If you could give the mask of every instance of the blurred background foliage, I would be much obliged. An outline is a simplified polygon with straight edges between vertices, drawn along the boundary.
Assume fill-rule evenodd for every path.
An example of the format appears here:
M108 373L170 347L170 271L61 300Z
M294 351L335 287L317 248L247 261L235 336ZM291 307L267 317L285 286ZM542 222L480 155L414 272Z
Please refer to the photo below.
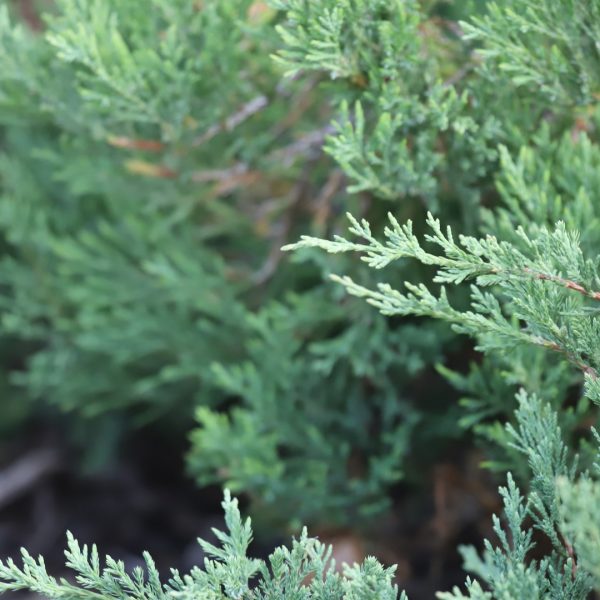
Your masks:
M557 405L571 401L580 380L557 375L557 360L532 348L507 361L481 357L439 322L387 318L326 282L330 272L346 272L365 286L377 281L377 274L346 257L310 252L284 259L280 248L305 233L328 237L344 231L346 210L382 229L388 211L423 231L425 208L465 233L483 230L511 237L516 225L554 221L569 197L588 199L565 209L590 245L597 244L599 228L592 201L598 190L594 63L585 53L585 41L554 50L546 27L553 14L542 11L535 40L518 27L518 0L511 0L512 12L482 1L328 0L313 3L296 0L206 2L187 0L62 0L35 3L0 1L0 339L1 435L9 439L33 421L52 421L78 450L82 469L101 469L119 462L130 437L149 425L171 440L189 439L187 471L202 486L218 482L248 496L261 526L296 529L302 524L362 527L389 507L392 488L401 481L420 486L448 447L478 431L495 467L524 464L502 441L501 423L512 415L516 388L553 390ZM431 274L427 268L410 263L386 273L386 280L419 282ZM561 426L571 433L592 413L588 405L578 405ZM513 69L501 60L516 47L519 61ZM515 32L504 48L501 26ZM458 290L454 301L465 304L466 296Z
M451 72L467 58L456 39L415 6L360 4L343 10L360 11L372 25L360 33L354 12L343 16L352 24L340 50L358 70L335 74L335 66L315 62L311 70L286 79L272 55L283 48L276 24L287 27L286 14L261 2L237 1L208 6L192 2L106 2L59 1L49 6L41 32L8 4L3 7L0 44L2 141L0 221L3 249L0 271L3 344L12 358L3 363L4 401L15 408L15 420L45 412L58 415L89 468L118 459L121 440L133 429L155 421L174 437L186 435L196 418L188 469L200 483L225 482L235 491L250 493L265 519L298 527L301 522L350 523L382 510L387 504L386 489L408 473L415 478L430 458L429 442L458 435L452 412L439 403L420 399L422 383L456 343L441 327L387 321L357 301L344 299L322 281L335 264L315 257L297 266L281 259L280 247L308 229L326 234L340 227L340 215L350 208L380 220L394 202L408 217L425 201L459 217L478 197L473 185L495 153L485 147L488 132L467 118L472 140L448 141L473 147L456 176L445 162L433 124L465 104L453 87L422 79L423 60ZM413 63L423 44L418 29L424 21L432 30L430 55ZM390 118L400 104L407 115L404 123ZM406 28L406 41L399 42L392 24ZM400 64L390 60L398 51L406 55ZM438 377L431 389L448 390ZM446 198L436 192L442 179ZM357 277L372 277L360 268Z

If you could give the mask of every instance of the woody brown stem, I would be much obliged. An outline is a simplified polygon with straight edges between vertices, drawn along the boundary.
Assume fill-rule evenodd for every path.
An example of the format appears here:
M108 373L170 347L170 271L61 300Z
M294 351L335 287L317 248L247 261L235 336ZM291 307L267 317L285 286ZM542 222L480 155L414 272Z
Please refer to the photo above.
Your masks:
M550 281L557 283L567 288L575 291L585 296L595 300L600 300L600 292L588 290L580 284L574 281L550 274L537 272L527 268L523 271L530 275L533 275L536 279Z

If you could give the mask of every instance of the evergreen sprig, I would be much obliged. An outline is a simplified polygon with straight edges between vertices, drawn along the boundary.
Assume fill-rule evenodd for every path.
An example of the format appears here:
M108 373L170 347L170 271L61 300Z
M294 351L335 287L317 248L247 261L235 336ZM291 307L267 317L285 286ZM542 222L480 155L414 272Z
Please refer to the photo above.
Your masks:
M467 579L465 596L457 587L450 593L442 593L437 596L445 600L465 598L498 600L511 597L517 598L528 597L536 598L587 599L593 586L594 567L584 564L590 552L597 553L600 549L600 541L586 534L590 525L579 521L576 526L567 515L566 506L575 497L570 494L582 489L595 486L587 476L578 481L574 470L567 465L566 449L558 428L556 413L539 399L521 392L518 398L517 427L508 426L508 431L519 451L528 456L532 479L532 488L527 498L523 496L509 473L507 486L499 489L504 502L505 528L498 517L494 517L494 530L500 542L497 547L486 541L483 556L479 556L472 547L461 547L465 569L476 575L477 580ZM528 518L532 518L536 528L543 532L552 545L552 551L539 561L529 559L534 546L532 530L528 524ZM588 517L597 518L597 507L592 508L593 496L581 499L582 504L589 507ZM586 514L585 510L574 514Z
M276 548L266 561L249 558L247 554L252 537L251 521L241 517L236 500L226 490L223 506L227 531L213 530L219 545L203 540L199 542L207 556L202 566L195 567L185 575L172 569L169 581L162 583L152 558L144 553L144 568L138 566L130 573L123 562L107 557L102 566L97 547L81 546L69 533L65 564L76 575L73 583L65 579L56 579L47 573L43 558L34 559L23 549L21 566L10 560L0 564L0 591L28 589L49 598L81 600L103 598L146 600L220 600L337 600L405 600L404 594L399 596L397 588L392 582L394 569L384 567L373 558L367 558L362 565L346 566L343 575L336 571L331 548L308 536L306 531L288 547Z
M478 51L485 60L485 70L493 80L499 81L498 72L505 73L513 84L526 87L532 92L542 92L554 103L596 103L599 83L597 66L600 58L595 42L599 35L600 9L595 3L581 3L570 0L510 0L502 3L494 2L488 3L486 15L463 23L466 38L480 43Z
M375 290L357 284L349 277L332 277L355 296L364 297L385 315L406 315L431 316L451 322L457 331L477 336L483 350L506 349L517 343L530 343L558 352L582 370L589 382L588 392L593 392L599 366L595 352L598 329L595 304L600 300L600 281L595 260L583 256L578 233L568 231L560 221L552 231L542 227L534 238L521 227L516 231L523 248L490 235L483 238L462 235L456 242L450 228L443 232L439 220L429 214L426 221L431 231L424 239L439 248L440 253L427 252L413 232L411 221L401 225L389 214L390 225L384 231L385 243L374 238L367 220L359 221L350 216L352 233L363 241L355 242L339 236L330 241L305 236L299 243L287 246L287 250L305 247L317 247L331 253L360 252L365 262L374 268L382 268L397 260L411 258L437 269L433 282L457 285L469 280L475 281L471 288L471 310L464 311L452 308L443 286L437 295L424 285L405 284L408 291L404 293L382 283ZM497 295L483 290L493 286L499 290Z

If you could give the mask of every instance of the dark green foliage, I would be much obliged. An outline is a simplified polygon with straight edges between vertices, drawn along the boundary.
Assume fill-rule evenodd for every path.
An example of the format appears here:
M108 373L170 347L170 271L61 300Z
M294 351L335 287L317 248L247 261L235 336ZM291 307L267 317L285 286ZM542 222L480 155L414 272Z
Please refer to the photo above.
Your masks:
M415 396L416 382L442 360L454 337L442 328L392 323L355 300L347 301L321 281L335 266L316 257L300 265L282 260L280 247L308 228L323 234L341 227L338 215L346 209L362 210L377 222L386 217L381 195L410 215L426 200L456 222L470 227L472 212L462 210L480 197L474 183L484 176L497 152L490 143L495 121L464 115L468 101L461 88L442 84L465 61L465 48L416 4L371 2L314 8L280 5L281 13L263 3L240 0L207 7L192 0L147 2L58 1L43 33L32 32L2 5L0 30L1 88L0 226L3 248L0 264L2 335L20 350L16 364L7 366L8 395L70 412L74 429L85 427L88 454L114 455L116 439L101 432L124 432L135 424L157 421L181 436L196 422L188 470L200 483L225 482L232 490L249 492L262 513L278 524L355 523L387 507L387 488L407 474L414 479L431 458L430 440L458 435L452 412ZM330 8L343 20L341 54L316 60L293 79L283 79L275 53L292 69L300 54L290 35L296 19L305 19L316 43L336 31L313 27ZM360 16L370 24L359 39L354 24ZM444 155L462 155L462 167L445 163ZM353 190L369 190L371 194L345 194L346 176ZM363 267L355 273L368 284L372 275ZM368 152L355 154L364 134ZM421 26L431 29L431 41L421 38ZM339 72L338 60L357 65ZM431 80L422 81L421 72L432 68ZM411 118L397 122L399 108ZM321 153L322 146L342 168Z

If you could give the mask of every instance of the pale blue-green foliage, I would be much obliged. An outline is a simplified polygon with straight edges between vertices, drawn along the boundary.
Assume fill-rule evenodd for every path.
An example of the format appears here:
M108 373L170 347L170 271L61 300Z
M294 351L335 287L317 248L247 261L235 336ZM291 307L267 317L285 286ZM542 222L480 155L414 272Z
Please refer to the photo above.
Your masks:
M468 91L445 80L440 63L454 58L457 71L464 60L460 43L448 37L416 2L355 1L308 3L295 0L273 3L286 12L286 20L277 28L286 47L275 56L291 75L304 71L324 71L334 78L345 78L349 85L348 93L340 96L340 112L336 121L336 133L330 136L325 148L341 166L350 179L349 192L369 191L379 197L391 200L407 197L424 197L430 206L439 207L439 193L459 192L452 200L467 203L473 199L471 186L488 172L495 157L495 150L488 142L502 131L497 119L481 110L481 105ZM429 36L422 36L422 28L432 28Z
M600 148L584 133L568 133L558 139L554 139L549 128L545 125L534 137L530 145L521 147L514 157L505 147L500 147L500 158L501 168L497 178L497 189L502 199L502 204L492 210L483 210L483 231L520 245L520 236L515 232L520 226L531 235L536 235L541 228L554 226L557 221L563 221L569 230L579 232L581 245L584 252L593 252L600 241L600 216L598 212L598 191L600 187ZM590 126L594 126L595 119L591 119Z
M527 498L523 497L509 473L507 486L500 489L504 503L505 529L498 518L494 516L494 530L500 543L496 547L486 540L483 556L479 556L472 547L461 548L465 563L465 569L478 577L477 581L467 580L467 596L457 588L451 593L439 594L439 598L446 600L465 598L497 600L512 598L557 598L571 600L587 598L592 587L593 565L589 568L585 561L600 549L593 533L586 535L584 519L589 518L593 524L598 518L598 507L591 498L581 499L582 510L572 502L578 491L594 486L589 479L577 481L557 424L557 415L551 408L536 397L521 392L518 397L519 408L516 414L517 425L506 428L517 449L528 457L532 479L530 492ZM529 553L534 546L532 529L527 524L528 518L533 518L534 527L546 535L552 546L552 551L540 560L530 560ZM587 558L581 561L580 553Z
M69 65L86 113L98 128L113 130L125 125L129 128L136 124L154 126L165 140L178 140L187 131L213 124L234 93L253 94L254 85L240 68L245 61L240 43L246 33L242 27L232 27L232 22L243 20L250 3L246 1L200 7L189 1L114 2L63 0L58 3L59 16L50 19L47 40L52 48L55 59Z
M401 67L416 74L421 60L419 56L420 43L415 31L421 19L417 2L394 0L388 2L381 0L346 0L340 1L328 0L318 3L309 3L302 0L271 0L271 4L286 14L286 22L277 28L286 46L275 57L285 67L288 74L293 75L302 70L324 70L336 79L340 77L354 79L358 85L366 85L365 77L377 77L382 81L390 72L378 72L373 68L382 67L395 70Z
M598 508L600 504L600 483L586 476L574 484L564 477L558 480L558 507L561 523L561 530L567 539L571 540L577 551L578 560L582 565L594 578L596 587L600 587L600 512Z
M472 547L462 549L466 569L474 574L491 589L485 592L478 580L467 579L466 588L467 596L456 587L452 592L438 594L439 599L447 600L468 598L486 600L510 598L524 598L541 599L546 590L545 573L541 572L536 563L526 565L525 558L532 545L532 532L522 527L527 514L525 502L513 480L509 475L507 487L499 488L503 498L508 532L503 529L498 518L494 516L494 530L501 544L496 547L486 540L484 557L478 556Z
M372 234L368 220L351 220L355 240L306 238L301 244L333 252L359 251L374 272L340 280L353 294L365 297L386 314L435 316L478 338L482 350L501 351L502 384L555 394L548 406L523 392L513 424L488 434L524 458L518 475L532 483L527 501L510 478L503 493L508 530L494 522L500 545L489 544L482 559L466 550L467 565L480 580L468 582L468 598L584 598L597 571L597 538L585 523L597 523L595 478L575 479L575 466L558 429L560 424L572 434L589 405L556 415L571 385L585 375L587 396L600 400L597 306L597 147L580 130L594 128L592 111L569 112L569 105L596 100L598 8L591 3L506 1L466 28L468 40L436 15L441 3L371 0L273 1L284 13L279 31L284 48L277 52L272 28L253 25L250 0L198 4L189 0L60 0L44 34L34 35L10 23L5 6L0 13L0 113L3 145L1 227L7 248L0 271L2 323L5 333L35 347L17 380L31 395L94 414L139 404L161 410L195 399L201 406L189 467L200 481L225 481L274 513L346 523L385 506L384 488L400 477L407 450L418 460L424 431L441 429L441 420L423 418L405 384L431 362L442 360L446 340L432 327L423 332L413 324L394 325L334 292L304 293L315 277L297 277L301 296L268 301L291 281L284 270L265 286L255 286L256 263L301 211L290 210L290 219L263 219L264 213L282 214L295 202L294 168L280 176L278 158L315 122L289 107L295 90L314 92L318 120L331 117L311 85L326 73L337 129L325 146L349 177L353 190L402 201L401 214L413 216L423 203L464 224L477 220L477 210L464 211L483 195L500 156L497 188L506 206L485 217L486 237L455 237L430 215L427 249L411 226L391 218L383 243ZM216 534L222 545L202 543L209 561L162 587L150 558L146 558L147 578L110 559L102 570L97 553L69 541L68 561L78 574L80 587L48 577L43 564L25 555L24 568L6 562L0 571L6 589L30 588L51 597L224 598L387 600L397 597L391 573L372 559L340 576L330 571L328 549L303 534L290 549L278 548L267 563L247 557L250 529L226 497L227 533ZM475 283L470 311L429 287L408 284L408 292L372 283L381 268L406 257L436 271L436 284ZM218 172L233 180L240 166L276 177L257 193L244 189L219 199L209 185L195 185ZM243 103L258 97L263 109L248 130L227 125ZM548 538L553 550L538 563L526 559L532 540L526 517ZM288 73L317 72L307 89L300 80L281 84L266 57L274 51ZM313 158L301 165L311 191L324 182ZM145 175L163 167L165 178L146 179L125 174L129 157ZM470 421L503 414L496 395ZM480 392L487 363L462 385ZM148 157L137 147L146 137L161 151ZM117 135L130 153L108 150ZM255 198L276 195L271 210ZM590 504L578 504L578 491L589 492ZM542 114L549 125L532 138ZM234 400L235 408L221 413L223 400ZM543 370L558 363L556 379ZM443 598L465 598L458 590ZM482 46L473 54L468 39Z
M361 565L345 566L343 576L335 571L331 548L308 536L306 530L292 544L291 548L279 547L265 561L248 557L248 549L252 539L251 521L242 519L236 502L226 491L224 503L226 531L212 529L219 542L214 544L204 540L198 540L207 557L202 566L195 567L186 575L172 570L168 581L163 584L150 554L144 553L145 568L137 567L130 573L123 562L107 557L103 566L96 547L81 546L69 533L66 563L76 576L73 584L64 579L58 580L47 573L43 558L35 559L24 550L22 554L23 566L18 566L12 559L0 564L0 591L27 589L53 599L92 599L102 597L142 600L359 600L406 600L404 594L399 596L397 588L392 582L395 568L385 568L373 558L367 558Z
M385 242L378 241L373 235L367 220L358 221L351 217L351 231L360 241L352 241L338 236L332 242L305 236L300 243L287 248L318 247L332 253L353 251L361 253L364 261L372 267L380 269L397 260L411 258L437 269L434 282L445 284L460 284L466 280L473 280L471 310L461 310L451 307L444 286L436 295L427 286L406 283L407 292L401 292L382 282L376 290L357 284L348 276L336 278L351 294L362 297L388 315L405 315L430 316L451 322L457 331L477 336L483 350L505 350L516 344L534 344L560 353L583 372L588 380L596 380L598 366L596 349L600 324L593 308L599 297L600 282L595 259L584 255L579 242L579 233L567 230L561 221L551 230L541 227L536 237L530 237L523 228L518 228L519 246L492 236L481 238L462 236L456 241L450 229L443 231L439 221L430 214L427 220L431 232L425 236L426 240L441 250L440 255L427 251L413 232L411 221L401 225L390 214L390 225L384 230ZM497 288L496 295L484 289L492 286Z
M581 251L593 257L600 242L600 220L597 213L598 200L600 153L597 145L583 132L570 132L555 139L549 126L544 126L533 138L530 145L523 146L514 157L504 146L500 148L501 167L495 184L503 202L493 209L484 209L482 230L512 244L527 253L527 247L518 228L523 228L530 237L539 235L541 229L552 227L561 219L569 230L579 232ZM580 376L559 355L530 346L523 346L506 353L483 356L482 364L472 365L468 377L443 371L466 396L462 402L466 410L463 423L468 426L475 425L479 434L503 447L502 453L489 444L485 447L494 468L522 471L518 458L507 446L504 428L498 423L489 422L490 418L511 415L514 405L509 400L516 388L522 386L530 392L542 394L558 412L561 428L571 443L580 423L590 411L589 403L582 397L574 408L561 408ZM600 397L597 380L588 378L586 382L589 397ZM584 463L590 459L588 448L582 447ZM597 117L590 117L590 127Z
M252 537L251 522L242 520L237 505L227 492L223 503L227 532L214 530L219 544L199 540L207 557L202 568L196 567L186 576L172 571L170 580L163 584L150 556L145 553L145 569L137 568L129 574L123 563L107 557L105 567L101 565L96 547L81 546L70 536L66 554L67 566L75 572L75 584L48 576L42 557L36 560L23 550L23 567L10 560L0 564L0 589L4 591L27 589L51 598L95 598L99 595L117 598L161 599L166 598L262 599L345 600L392 600L398 598L398 591L392 582L394 568L384 569L374 558L367 558L363 564L345 568L343 576L335 572L330 549L303 532L290 548L278 547L266 561L249 558L247 553ZM497 546L486 540L484 554L480 556L471 548L462 548L466 567L477 579L467 578L465 594L456 587L452 592L437 594L440 599L475 599L502 600L513 598L584 600L592 589L593 577L597 577L597 561L600 539L597 533L597 484L586 478L576 482L568 467L564 444L556 427L556 414L536 398L522 393L519 397L518 426L509 430L519 450L528 455L533 477L533 491L528 500L524 498L509 473L507 486L500 489L504 504L505 526L494 516L494 529L498 539ZM553 550L540 560L529 560L528 555L534 546L532 530L526 526L527 517L533 517L535 526L550 537Z
M598 148L585 135L567 136L553 142L547 127L538 134L532 146L522 148L517 158L512 158L505 148L501 148L502 169L498 177L498 188L504 204L484 213L484 231L492 234L482 238L461 236L457 240L432 217L427 218L431 233L424 238L430 244L421 244L410 223L401 225L391 217L383 243L376 238L366 222L353 220L351 230L359 239L336 238L331 242L310 238L299 243L333 252L359 252L370 266L380 269L409 257L437 269L434 281L444 284L457 284L472 280L470 311L453 306L443 286L438 293L430 287L406 283L406 293L384 283L374 290L347 277L337 278L351 293L365 298L386 314L429 316L449 321L456 330L475 336L481 349L495 351L485 356L481 365L473 366L469 377L441 370L466 396L462 402L465 412L461 424L474 427L492 446L488 459L496 469L511 468L524 477L524 463L511 447L506 432L494 419L510 418L515 405L510 399L516 387L524 386L528 391L546 395L559 414L560 424L571 444L578 445L576 433L583 418L596 419L587 398L597 403L600 396L597 351L598 328L597 311L599 283L596 261L600 227L596 208ZM561 408L572 391L583 379L585 396L572 408ZM584 443L582 450L584 464L589 464L591 451ZM428 248L442 249L439 255ZM554 223L563 216L564 222Z
M358 101L352 114L347 104L341 106L341 119L337 126L337 134L329 138L326 149L337 161L352 181L347 190L352 193L371 191L383 198L392 200L399 195L416 195L421 194L432 195L436 188L437 183L433 173L435 167L444 159L441 155L434 157L429 156L418 157L424 164L416 164L412 161L407 138L401 141L395 138L406 117L401 112L394 116L387 112L380 115L372 130L367 133L363 105Z
M474 102L480 147L485 147L484 122L477 111L482 102L500 121L494 140L508 143L499 149L500 171L496 184L505 205L485 215L484 237L464 236L455 239L450 228L443 230L438 219L428 215L429 232L423 243L409 221L402 225L392 215L381 242L372 232L368 220L351 218L351 240L337 235L331 242L310 236L286 249L304 247L323 249L330 253L358 252L369 266L377 270L408 257L434 269L434 284L457 285L473 281L471 306L468 310L451 303L446 291L410 283L401 291L386 283L373 287L348 277L334 277L352 294L362 297L388 315L435 317L452 323L456 330L476 337L481 349L496 356L482 368L500 366L506 371L498 376L506 388L525 382L542 393L547 376L552 408L522 392L514 422L495 437L528 462L519 464L522 478L532 480L529 499L523 498L511 478L504 492L508 534L495 522L500 546L488 545L483 559L467 551L467 565L481 581L469 581L466 597L458 589L442 598L587 598L591 587L590 568L577 564L578 550L564 535L568 528L561 513L557 480L577 486L575 464L560 433L559 422L572 434L591 410L584 398L571 413L561 407L573 383L586 382L585 391L591 401L600 402L597 304L600 299L598 270L595 166L598 149L581 131L595 129L593 109L572 112L572 105L596 103L598 53L595 44L600 17L597 7L588 3L515 1L488 4L488 13L463 25L464 40L475 42L475 51L464 66L485 77L474 85L449 82ZM412 180L397 177L419 173L420 196L437 196L445 173L436 168L431 145L418 146L416 129L401 130L399 115L425 114L411 111L415 99L429 98L440 80L431 57L435 42L413 62L430 74L415 83L408 70L398 79L411 87L413 103L393 104L394 95L376 77L373 87L361 71L349 77L359 103L345 105L337 136L329 142L330 151L350 174L356 190L375 190L384 197L403 196ZM302 39L286 38L296 51L282 57L290 69L313 69L323 57L302 53ZM533 544L527 518L546 536L553 549L538 563L526 556ZM303 18L301 32L318 20L318 4L311 12L300 3L279 3L294 8L291 30ZM481 388L486 371L476 370L463 386ZM360 4L348 3L338 13L337 36L344 30L344 15ZM541 374L556 362L561 365L555 378ZM494 415L489 403L471 421ZM580 537L584 557L594 556L586 538ZM392 99L393 110L382 110L377 98ZM333 63L343 56L339 46L328 55ZM459 178L460 169L452 165L458 188L469 180ZM399 140L407 140L412 155L404 154ZM597 508L590 504L590 521L597 521ZM394 167L395 187L385 187ZM454 136L443 135L435 140L443 144ZM543 117L547 124L531 138ZM419 27L428 27L423 14ZM524 146L516 158L515 147Z
M498 380L502 383L495 401L476 398L468 402L478 413L465 416L466 425L502 413L502 393L521 382L551 396L552 407L525 393L519 394L515 421L499 434L499 425L486 428L487 437L508 447L513 455L501 457L506 465L516 461L521 479L530 483L528 498L522 497L511 477L503 492L508 533L495 520L498 548L488 542L482 558L471 549L464 550L465 565L479 580L468 580L465 594L458 589L439 596L444 599L587 598L593 585L597 585L595 557L598 551L594 528L599 514L594 498L596 482L577 472L577 462L568 451L559 422L572 434L591 411L585 398L572 412L561 407L573 383L586 380L585 392L592 401L599 402L597 343L598 336L597 303L600 299L597 251L597 219L594 207L596 148L583 134L552 141L547 128L536 137L532 148L524 147L516 160L501 147L502 168L497 184L505 205L486 214L485 227L489 233L486 237L460 236L456 240L450 228L443 230L439 220L428 214L429 233L422 244L409 221L402 225L391 215L382 242L374 235L368 222L350 217L352 238L337 236L331 241L308 237L286 249L302 247L320 248L330 253L358 252L369 266L378 270L409 257L436 270L432 281L443 286L435 294L428 286L406 283L406 293L381 283L375 289L355 282L349 277L334 277L352 294L362 297L388 315L428 316L451 322L457 331L473 335L489 357L467 377L448 374L457 385L481 395ZM460 285L472 280L470 310L453 307L443 285ZM533 538L529 518L553 547L539 563L529 558ZM578 490L589 490L589 503L577 507L573 501ZM561 363L554 378L541 373L557 362ZM528 463L527 468L514 457L520 453ZM589 452L597 460L598 450L588 446ZM552 359L543 357L551 351Z
M484 72L499 85L503 80L509 80L511 85L527 87L529 93L541 93L553 103L564 104L596 102L599 89L598 67L600 62L597 40L600 36L600 7L594 2L580 2L576 0L508 0L501 2L489 2L487 14L462 24L466 37L480 44L477 51L485 60Z
M425 196L432 202L438 190L440 170L448 169L448 161L452 162L452 152L444 153L434 150L440 135L448 134L452 144L462 145L462 156L465 160L469 143L475 143L481 128L473 118L462 113L467 112L468 97L465 93L460 97L452 87L435 87L423 103L406 102L404 106L396 106L397 102L387 101L388 97L395 96L398 92L387 87L378 100L376 121L367 123L362 103L358 101L351 112L347 104L342 104L340 119L336 126L337 133L329 138L325 150L332 155L352 181L347 191L353 192L370 191L383 198L390 200L406 196ZM481 145L480 164L469 162L473 181L485 173L485 160L494 158L495 152Z
M498 472L512 471L518 481L529 481L527 460L514 448L513 439L504 426L505 420L514 421L514 410L519 406L514 394L521 388L548 399L549 404L557 413L560 427L569 443L576 446L581 422L590 416L590 401L582 396L574 406L564 407L565 401L572 389L580 383L580 374L558 355L535 346L525 345L514 347L510 352L485 354L480 361L471 363L466 374L439 365L438 369L461 395L459 403L463 411L459 424L466 429L473 429L479 441L485 448L484 466ZM590 451L585 444L581 448L583 463L587 464L594 460L595 450Z
M530 397L522 392L518 395L519 407L516 412L517 426L507 425L507 430L512 439L513 446L527 458L531 474L530 489L528 500L533 513L535 524L551 541L556 548L563 547L555 529L559 520L556 480L561 477L573 480L576 473L576 464L569 456L569 452L563 440L556 412L534 396Z

